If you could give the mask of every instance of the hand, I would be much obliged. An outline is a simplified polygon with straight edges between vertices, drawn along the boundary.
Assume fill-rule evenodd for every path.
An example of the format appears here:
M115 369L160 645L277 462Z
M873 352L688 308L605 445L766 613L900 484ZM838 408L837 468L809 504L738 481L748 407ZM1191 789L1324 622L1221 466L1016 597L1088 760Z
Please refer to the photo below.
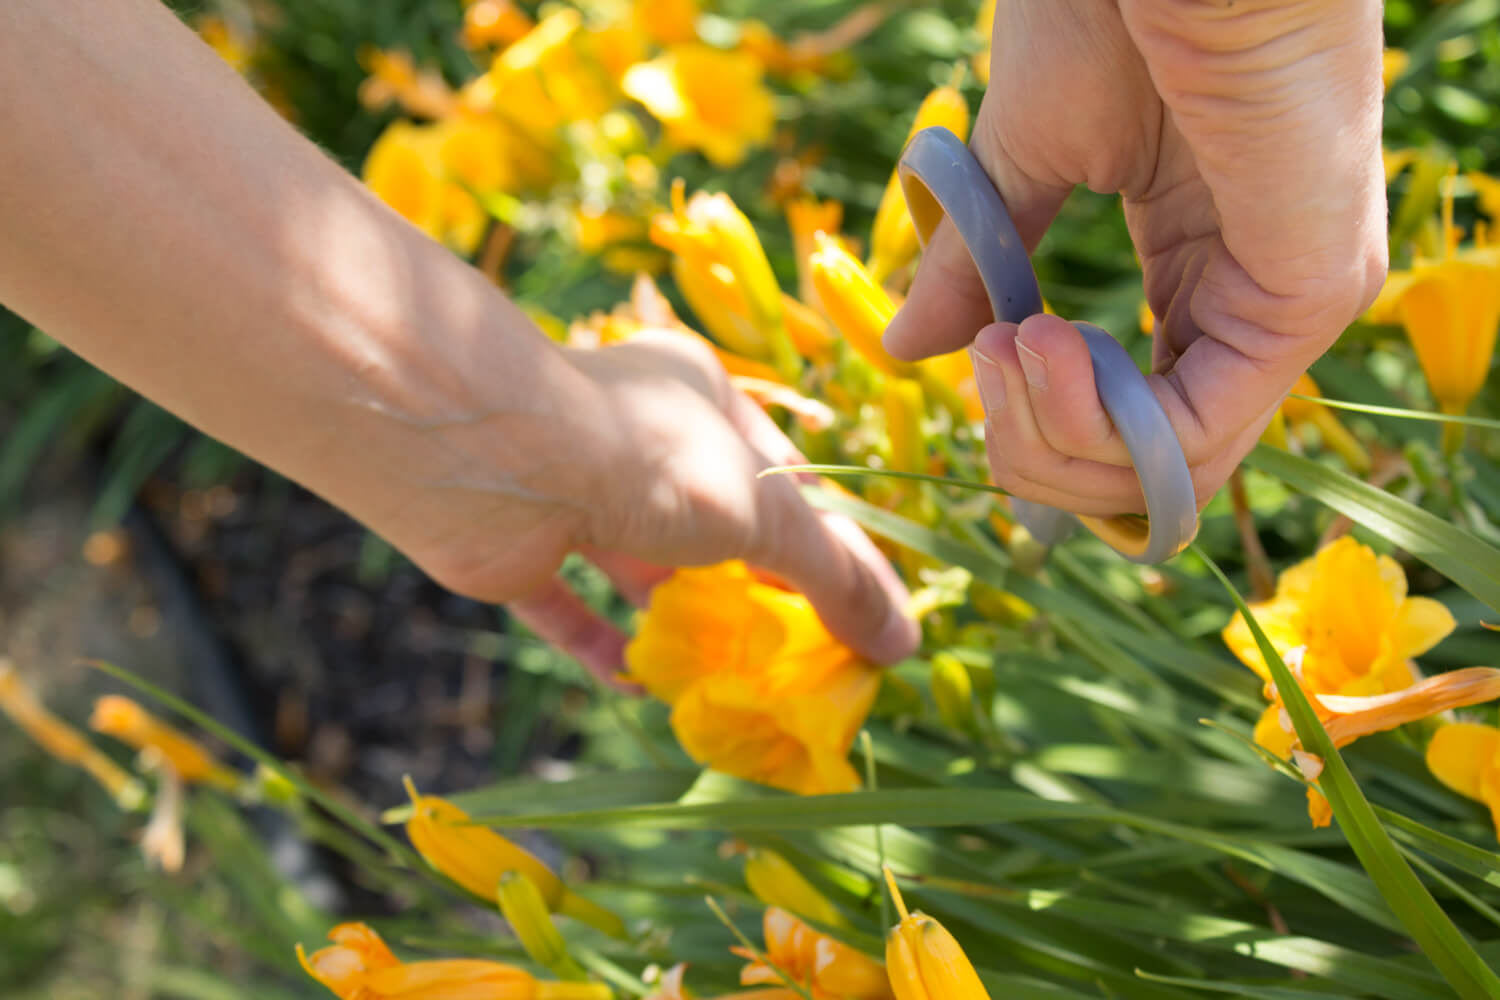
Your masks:
M851 520L817 512L802 499L794 476L756 477L766 467L805 461L771 420L733 386L707 344L681 332L662 330L610 348L569 351L569 360L593 388L568 400L573 407L571 448L542 462L534 481L546 483L546 492L483 471L489 449L493 469L516 468L517 430L455 425L466 439L447 443L463 453L467 484L455 492L449 484L430 492L431 507L420 511L417 521L447 527L436 536L397 542L444 586L481 599L507 602L515 615L605 680L617 683L626 637L593 612L554 575L565 555L579 549L608 574L622 594L640 606L673 565L702 565L739 557L808 596L832 632L874 662L892 662L912 653L919 639L919 628L902 610L907 593L885 557ZM532 429L533 450L546 451L553 445ZM485 498L474 506L476 486Z
M1361 0L999 0L994 26L991 81L975 125L972 148L997 185L1028 247L1034 247L1075 184L1123 195L1125 218L1143 264L1146 297L1157 317L1151 385L1183 444L1201 509L1248 451L1296 379L1376 296L1386 274L1385 193L1380 155L1382 4ZM895 357L914 360L971 344L977 382L985 401L992 479L1015 495L1085 515L1144 512L1144 501L1127 452L1098 400L1087 348L1072 324L1043 314L1015 324L995 324L977 276L951 225L943 223L924 256L906 302L886 333L885 346Z

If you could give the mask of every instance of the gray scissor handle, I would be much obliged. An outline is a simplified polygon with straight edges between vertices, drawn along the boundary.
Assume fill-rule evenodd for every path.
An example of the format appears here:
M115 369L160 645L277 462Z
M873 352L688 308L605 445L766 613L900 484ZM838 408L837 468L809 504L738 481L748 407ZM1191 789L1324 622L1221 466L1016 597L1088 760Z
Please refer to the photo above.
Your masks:
M1141 563L1157 563L1173 557L1190 543L1197 531L1196 501L1190 471L1172 426L1145 378L1123 347L1105 331L1090 324L1076 323L1089 349L1099 397L1129 451L1145 497L1148 517L1124 515L1108 519L1078 516L1077 520L1127 559ZM966 145L946 128L934 127L917 132L903 154L897 170L918 235L924 246L945 214L952 220L984 283L996 320L1017 323L1044 310L1039 288L1027 251L995 186ZM1074 516L1034 502L1011 498L1017 520L1045 545L1055 544L1071 530Z

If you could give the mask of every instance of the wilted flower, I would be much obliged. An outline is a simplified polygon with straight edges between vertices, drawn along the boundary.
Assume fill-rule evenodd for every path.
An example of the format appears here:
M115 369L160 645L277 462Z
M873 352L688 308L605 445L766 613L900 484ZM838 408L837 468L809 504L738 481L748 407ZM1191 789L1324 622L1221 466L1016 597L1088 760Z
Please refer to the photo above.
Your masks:
M405 785L412 800L412 814L405 827L414 848L437 870L486 902L496 903L502 877L509 872L519 872L529 879L552 911L563 913L616 936L624 932L619 917L573 892L535 856L487 827L472 824L466 811L439 796L421 796L408 778Z
M343 1000L507 1000L610 1000L612 992L600 983L540 981L523 969L488 960L466 959L443 959L406 963L399 960L374 930L362 923L344 923L333 928L328 937L335 943L308 956L300 944L296 954L305 971Z
M1447 607L1429 598L1408 596L1404 570L1389 556L1380 555L1346 535L1280 575L1273 599L1249 607L1276 651L1295 672L1320 718L1327 724L1338 712L1339 703L1325 703L1320 696L1355 698L1404 691L1420 679L1412 658L1433 647L1453 630L1455 622ZM1286 760L1297 745L1295 732L1244 616L1237 614L1222 634L1228 647L1265 682L1269 705L1254 729L1255 742ZM1325 818L1324 804L1317 798L1315 818Z
M737 776L804 794L843 792L859 786L858 777L846 756L879 688L880 674L829 633L806 598L759 581L742 562L730 562L711 567L681 569L654 590L639 629L625 652L631 677L657 697L672 704L671 725L685 751L696 761Z
M890 870L886 867L884 874L901 920L888 934L886 941L886 963L896 1000L989 1000L989 996L970 961L956 940L938 921L920 912L909 913Z
M657 59L632 66L623 77L624 93L643 104L664 126L668 141L679 148L700 151L717 167L737 167L752 148L763 146L771 140L775 117L773 99L762 83L762 65L744 53L720 50L697 42L674 46Z
M144 790L140 783L105 754L91 744L84 735L49 712L41 703L8 661L0 658L0 711L12 719L32 740L57 759L85 770L124 808L135 809L144 799Z
M90 721L91 728L115 738L153 758L155 763L168 768L185 782L211 784L231 789L239 784L239 776L223 765L201 744L153 716L137 703L124 696L108 695L97 698Z
M789 979L808 990L814 1000L890 1000L892 993L885 969L880 962L835 939L819 933L785 910L773 907L766 910L763 920L764 954L761 960L742 948L731 949L751 961L741 972L741 985L781 985Z

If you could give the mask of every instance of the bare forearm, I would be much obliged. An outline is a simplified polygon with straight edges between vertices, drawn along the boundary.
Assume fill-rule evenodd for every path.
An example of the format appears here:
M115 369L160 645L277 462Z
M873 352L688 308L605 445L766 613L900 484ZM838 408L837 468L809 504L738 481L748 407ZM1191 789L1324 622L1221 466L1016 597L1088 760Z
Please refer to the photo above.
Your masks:
M466 446L480 431L528 445L507 450L511 466L482 486L524 494L553 474L544 450L549 426L559 438L585 389L577 372L480 276L401 221L272 112L155 0L7 0L0 14L0 300L102 368L190 421L328 496L382 530L401 518L413 491L463 479Z

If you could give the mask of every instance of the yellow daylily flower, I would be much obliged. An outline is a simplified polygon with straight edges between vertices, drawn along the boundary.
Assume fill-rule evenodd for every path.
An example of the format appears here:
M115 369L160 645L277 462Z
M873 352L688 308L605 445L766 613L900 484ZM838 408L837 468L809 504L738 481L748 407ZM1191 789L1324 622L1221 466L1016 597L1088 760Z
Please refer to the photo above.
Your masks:
M201 744L152 715L136 702L124 696L108 695L97 698L90 721L91 728L123 742L167 767L185 782L211 784L226 788L237 787L240 779L236 773L223 765Z
M1500 835L1500 728L1477 723L1459 722L1441 726L1434 734L1426 750L1426 762L1429 769L1443 784L1459 794L1483 803L1489 808L1499 839Z
M1408 66L1410 61L1408 54L1404 50L1397 48L1385 48L1383 54L1382 74L1383 80L1383 87L1388 90L1393 82L1403 74Z
M1427 598L1408 596L1404 570L1390 557L1381 555L1346 535L1280 575L1274 597L1249 607L1278 654L1291 666L1325 724L1336 712L1321 703L1320 696L1359 697L1388 694L1410 688L1419 678L1412 658L1435 646L1456 627L1452 614L1441 603ZM1265 682L1269 705L1254 729L1255 741L1281 758L1289 759L1297 745L1295 732L1272 682L1270 672L1242 615L1237 613L1222 635L1230 650Z
M837 339L829 324L817 310L784 293L781 298L783 315L786 332L798 354L813 362L826 363L833 361L833 348Z
M493 113L514 124L534 142L549 150L559 142L558 130L567 122L596 120L612 108L617 94L613 80L589 50L591 40L582 29L582 14L572 7L560 7L542 18L530 31L507 47L494 60L487 73L464 88L463 103L472 110Z
M476 49L488 46L503 48L525 36L534 26L534 20L512 0L474 0L465 9L461 37L463 44L469 48Z
M886 961L895 1000L989 1000L989 996L970 961L956 940L938 921L920 912L909 913L890 869L885 867L884 875L900 917L899 923L888 933L886 941Z
M1314 695L1315 705L1332 714L1324 726L1336 747L1342 747L1363 736L1388 730L1453 709L1470 706L1500 698L1500 670L1487 667L1473 667L1448 672L1422 680L1402 690L1381 695L1354 697L1325 694Z
M143 802L146 793L140 783L95 746L81 733L49 712L22 679L9 661L0 657L0 709L38 745L58 760L81 768L97 781L123 809L135 809Z
M612 1000L611 990L601 983L541 981L523 969L489 960L445 959L406 963L399 960L374 930L361 923L344 923L333 928L328 937L335 943L308 955L299 943L295 952L305 972L343 1000L540 1000Z
M443 123L423 126L403 121L393 121L371 147L361 174L368 187L399 214L434 239L465 255L474 252L488 223L488 215L471 194L450 177L444 151L461 169L490 171L496 177L503 176L501 165L488 161L483 138L470 132L468 125Z
M501 878L509 872L519 872L528 878L553 912L563 913L615 936L624 934L619 917L573 892L535 856L487 827L471 824L469 815L458 806L439 797L419 794L409 778L404 782L412 803L412 814L406 825L407 835L416 851L434 868L485 902L496 904Z
M871 256L866 265L876 283L883 284L892 276L908 267L918 254L920 247L918 238L897 173L892 170L874 220L871 235ZM932 91L922 102L908 133L907 142L922 129L937 126L946 127L962 140L967 140L970 116L967 101L957 88L957 71L954 81Z
M769 906L781 908L801 917L832 926L847 926L847 921L837 907L812 885L794 866L778 853L765 848L751 848L747 851L744 872L747 886L756 897Z
M1500 247L1490 247L1478 232L1473 247L1458 248L1459 234L1452 221L1452 184L1448 184L1444 195L1442 210L1442 258L1415 260L1409 270L1392 270L1378 298L1365 315L1370 322L1384 323L1399 322L1406 330L1433 395L1443 414L1462 415L1487 379L1500 323ZM1444 447L1454 451L1462 442L1462 425L1449 424L1444 427Z
M829 633L806 598L759 581L740 561L710 567L680 569L656 589L624 656L632 678L672 707L671 725L685 751L698 762L736 776L807 795L853 790L860 782L846 755L878 692L880 674Z
M672 212L660 214L651 221L651 241L673 252L672 272L685 297L709 333L725 347L747 357L767 361L794 372L798 363L786 331L782 309L782 293L754 227L726 193L698 192L686 200L684 184L678 178L671 191Z
M697 39L697 23L700 13L699 0L632 0L632 18L637 30L655 43L664 47L692 42Z
M751 149L766 145L772 137L775 115L773 99L763 85L761 63L744 53L717 49L694 42L672 47L657 59L632 66L625 74L622 84L625 93L643 105L663 124L668 141L679 148L700 151L717 167L734 167L743 161Z
M750 960L741 973L741 985L779 985L785 982L784 976L806 989L814 1000L893 1000L885 969L880 962L839 941L819 933L787 911L772 906L765 912L763 920L764 954L761 959L741 947L730 950Z

